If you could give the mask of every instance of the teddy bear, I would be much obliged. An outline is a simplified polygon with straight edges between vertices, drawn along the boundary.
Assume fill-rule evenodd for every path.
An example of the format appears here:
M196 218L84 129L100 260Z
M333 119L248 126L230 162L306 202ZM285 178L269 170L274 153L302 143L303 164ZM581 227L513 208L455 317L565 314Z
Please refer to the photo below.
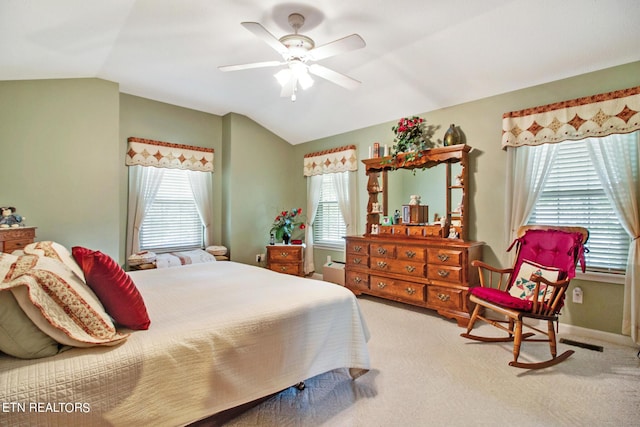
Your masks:
M18 227L22 224L20 224L25 218L18 214L15 214L16 208L14 207L0 207L0 228L13 228Z

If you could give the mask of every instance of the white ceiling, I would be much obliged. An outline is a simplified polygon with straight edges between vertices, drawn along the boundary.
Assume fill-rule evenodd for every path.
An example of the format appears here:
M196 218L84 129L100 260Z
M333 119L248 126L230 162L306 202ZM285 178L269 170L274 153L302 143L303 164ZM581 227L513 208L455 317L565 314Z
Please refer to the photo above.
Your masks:
M0 0L0 80L95 77L119 83L122 92L220 115L230 112L242 113L291 143L296 144L420 113L613 66L640 60L640 0L335 0L286 2L269 0ZM273 75L278 68L255 69L224 73L216 68L221 65L276 60L280 55L239 24L243 21L257 21L277 37L292 32L286 17L293 12L303 13L307 20L301 31L321 45L353 33L363 36L367 47L324 60L319 63L363 82L357 90L349 91L319 78L311 89L300 93L295 103L280 97L280 89Z

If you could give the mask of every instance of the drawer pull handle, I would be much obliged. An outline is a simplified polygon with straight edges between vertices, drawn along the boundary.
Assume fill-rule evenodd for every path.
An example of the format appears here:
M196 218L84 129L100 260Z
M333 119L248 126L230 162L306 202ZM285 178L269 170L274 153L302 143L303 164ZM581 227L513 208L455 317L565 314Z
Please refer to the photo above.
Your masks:
M287 252L281 252L281 257L285 258L289 256L289 253Z
M361 264L362 260L359 258L354 258L353 260L354 264Z
M387 265L387 263L383 261L378 261L377 263L378 267L383 268L385 268Z
M287 267L285 266L281 266L280 269L282 271L286 271L287 269Z
M354 247L354 251L356 252L360 252L362 250L362 246L357 245L355 246Z
M356 284L358 284L362 282L362 278L358 276L355 276L357 277L353 277L355 278L353 279Z
M384 289L386 287L386 283L382 282L379 282L377 285L379 289Z
M448 276L450 272L447 270L438 270L438 275L443 278L447 277Z
M411 265L407 265L406 267L405 265L405 270L406 268L407 272L411 273L415 271L416 269L416 267Z
M440 261L443 262L447 261L449 258L450 257L446 254L438 254L437 256Z
M377 250L377 252L381 255L382 255L386 254L387 250L385 248L381 247L380 246Z
M412 295L416 293L416 289L409 287L407 289L406 287L406 292L410 295Z
M415 257L416 253L416 252L408 250L408 251L405 252L405 253L408 258L412 258Z
M440 301L445 302L449 300L450 299L450 295L444 294L438 294L437 296Z

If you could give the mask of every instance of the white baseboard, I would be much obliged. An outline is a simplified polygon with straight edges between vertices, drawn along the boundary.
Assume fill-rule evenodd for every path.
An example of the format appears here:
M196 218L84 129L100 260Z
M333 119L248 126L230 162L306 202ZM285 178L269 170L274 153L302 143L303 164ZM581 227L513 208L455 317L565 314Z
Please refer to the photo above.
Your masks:
M319 280L323 280L323 276L321 274L314 272L311 277L313 279Z

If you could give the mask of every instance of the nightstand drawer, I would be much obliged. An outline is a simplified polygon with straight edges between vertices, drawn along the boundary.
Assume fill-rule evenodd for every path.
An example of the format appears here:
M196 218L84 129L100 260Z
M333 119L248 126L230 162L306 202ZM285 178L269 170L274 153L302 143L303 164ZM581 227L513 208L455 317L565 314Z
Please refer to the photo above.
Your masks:
M302 247L289 247L284 245L282 246L277 246L272 249L268 251L269 260L276 262L279 261L297 261L301 259Z
M16 250L20 250L24 249L24 247L31 243L33 243L33 239L22 239L20 240L13 240L5 241L4 243L4 247L3 251L9 253L10 253Z
M300 271L301 265L298 263L279 263L275 262L270 264L270 269L274 271L286 274L297 275L301 275L301 269Z

